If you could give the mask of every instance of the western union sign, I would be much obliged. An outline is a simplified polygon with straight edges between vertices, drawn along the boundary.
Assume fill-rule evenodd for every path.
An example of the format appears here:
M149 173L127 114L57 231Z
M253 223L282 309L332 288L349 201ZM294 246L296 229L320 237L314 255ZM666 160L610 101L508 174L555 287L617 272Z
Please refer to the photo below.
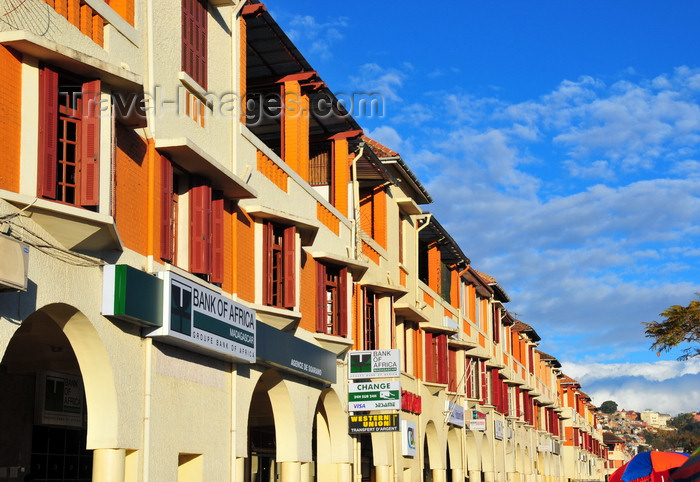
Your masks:
M400 421L400 415L397 413L393 413L389 414L377 414L359 415L349 416L349 434L357 434L377 432L399 431Z
M355 411L384 410L401 410L401 387L399 381L384 381L382 382L352 383L349 386L349 411Z

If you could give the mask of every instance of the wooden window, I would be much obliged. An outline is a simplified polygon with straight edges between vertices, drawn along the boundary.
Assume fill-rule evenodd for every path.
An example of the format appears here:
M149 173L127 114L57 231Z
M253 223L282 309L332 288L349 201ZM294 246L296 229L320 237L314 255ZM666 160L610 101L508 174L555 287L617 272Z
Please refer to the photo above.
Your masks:
M312 145L309 162L309 182L312 186L319 185L330 185L332 180L332 160L331 147L329 142L325 142L320 145Z
M100 103L101 91L101 82L97 80L84 82L61 75L49 67L45 66L40 70L39 81L39 105L38 196L44 198L95 210L99 203Z
M426 362L426 381L430 382L448 384L448 366L447 337L445 334L441 334L426 332L425 360Z
M207 89L207 26L208 20L206 0L182 0L182 70L186 73L203 88Z
M378 345L377 334L377 322L376 305L377 297L371 290L364 290L363 329L363 346L365 350L372 350L377 349Z
M458 356L457 350L450 348L448 350L448 369L449 373L448 382L448 391L457 392L459 387L458 386L457 360Z
M263 247L264 255L263 278L263 301L265 305L283 308L295 308L295 272L296 230L294 226L284 226L266 221L263 226Z
M495 303L492 307L492 327L493 331L492 336L494 343L500 343L501 338L500 333L501 335L501 310Z
M160 159L161 187L160 194L160 206L161 210L160 215L160 258L166 261L174 262L176 241L175 243L175 224L176 214L173 181L173 168L169 159L161 154Z
M317 286L316 290L317 296L316 331L322 333L340 336L347 336L347 268L317 263Z
M473 359L467 357L465 365L466 375L466 387L467 397L474 399L479 399L479 389L480 383L479 376L479 372L478 368L479 364L478 360Z
M196 176L192 180L192 186L189 192L190 196L189 251L190 269L192 273L203 275L210 283L223 283L223 250L224 236L223 229L224 199L222 193L211 188L207 179Z

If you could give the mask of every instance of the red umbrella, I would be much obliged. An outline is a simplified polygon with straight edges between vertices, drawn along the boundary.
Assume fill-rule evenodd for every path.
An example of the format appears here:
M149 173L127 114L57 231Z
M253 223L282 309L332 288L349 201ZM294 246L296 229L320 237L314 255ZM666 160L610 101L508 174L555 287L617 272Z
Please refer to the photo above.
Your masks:
M660 482L669 479L669 470L681 466L688 458L688 454L669 452L651 451L638 454L611 475L608 482Z

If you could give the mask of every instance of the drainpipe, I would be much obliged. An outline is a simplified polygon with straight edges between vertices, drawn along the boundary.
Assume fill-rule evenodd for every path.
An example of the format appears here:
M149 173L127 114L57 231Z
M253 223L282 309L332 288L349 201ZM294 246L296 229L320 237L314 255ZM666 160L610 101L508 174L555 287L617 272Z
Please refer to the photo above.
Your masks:
M416 229L416 241L415 239L416 252L419 252L419 234L421 230L428 226L432 217L432 213L427 213L422 215L422 219L424 219L424 224ZM418 306L419 300L418 296L418 287L419 275L418 271L420 262L416 259L417 263L416 262L415 283L414 292L416 297L415 301ZM421 215L416 217L416 221L417 220L421 219Z
M359 214L359 183L357 179L357 169L356 162L363 156L365 145L362 141L359 145L359 152L355 158L351 161L352 171L353 197L353 215L352 234L354 246L354 258L359 259L360 250L359 247L359 230L358 226Z

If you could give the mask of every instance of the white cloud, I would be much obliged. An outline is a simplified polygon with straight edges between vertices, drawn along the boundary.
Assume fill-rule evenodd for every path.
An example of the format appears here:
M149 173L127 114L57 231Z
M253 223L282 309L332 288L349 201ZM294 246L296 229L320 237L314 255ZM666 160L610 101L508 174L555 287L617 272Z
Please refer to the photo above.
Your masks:
M653 363L612 363L608 364L600 363L562 363L562 370L568 375L582 383L591 382L597 380L628 376L633 377L640 377L646 380L659 382L687 375L695 375L700 374L700 358L683 361L670 361L666 360Z
M300 46L302 51L317 55L322 59L327 60L333 56L333 50L332 45L343 39L344 36L342 31L348 27L348 21L346 17L341 17L325 22L320 22L310 15L294 15L289 21L289 27L285 29L287 34L294 43Z
M395 68L385 68L375 63L368 63L361 66L359 70L359 75L351 76L351 81L356 87L356 92L373 93L378 93L385 97L385 101L402 101L401 97L397 91L402 87L405 76L404 72Z
M398 132L393 128L389 126L381 126L369 132L368 131L367 136L385 146L394 151L402 151L403 141Z

